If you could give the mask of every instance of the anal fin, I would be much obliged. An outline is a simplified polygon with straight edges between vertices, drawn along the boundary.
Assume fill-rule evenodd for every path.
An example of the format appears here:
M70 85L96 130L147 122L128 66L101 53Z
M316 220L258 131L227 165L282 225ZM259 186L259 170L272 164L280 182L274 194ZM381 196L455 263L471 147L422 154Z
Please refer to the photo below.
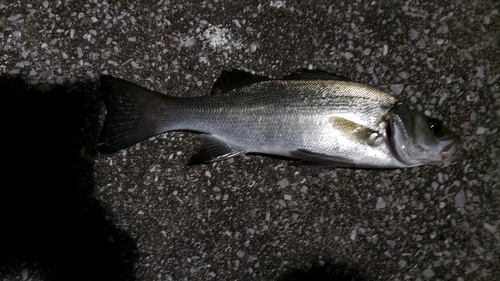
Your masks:
M201 143L201 147L199 151L196 155L192 156L189 161L188 165L200 164L214 162L227 159L236 156L241 155L246 153L245 151L234 147L209 134L200 134Z

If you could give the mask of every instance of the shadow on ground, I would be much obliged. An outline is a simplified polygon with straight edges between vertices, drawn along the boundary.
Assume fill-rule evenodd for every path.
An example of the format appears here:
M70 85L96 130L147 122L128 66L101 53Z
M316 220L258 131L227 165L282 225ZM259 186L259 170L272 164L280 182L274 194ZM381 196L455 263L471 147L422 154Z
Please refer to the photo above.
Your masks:
M345 281L369 281L363 275L361 271L354 268L346 264L331 263L327 263L323 265L316 265L311 267L307 269L297 269L289 272L278 281Z
M99 131L100 98L94 81L58 86L42 85L30 86L18 78L0 77L0 91L3 102L3 165L2 172L5 176L0 191L0 278L22 278L22 271L29 278L34 274L48 280L134 280L133 265L137 258L137 250L133 240L114 226L108 219L106 210L91 195L94 189L93 174L93 165L96 154L95 144Z

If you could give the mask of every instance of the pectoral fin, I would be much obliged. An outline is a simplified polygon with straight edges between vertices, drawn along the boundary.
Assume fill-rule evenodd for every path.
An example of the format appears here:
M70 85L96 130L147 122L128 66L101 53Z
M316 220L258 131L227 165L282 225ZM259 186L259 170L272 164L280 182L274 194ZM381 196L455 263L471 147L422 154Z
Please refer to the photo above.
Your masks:
M227 159L236 156L240 155L245 154L245 151L238 148L234 147L211 135L207 134L201 134L200 137L202 145L199 152L190 158L188 165L200 164L214 162Z
M354 122L350 120L340 117L330 117L329 120L333 127L337 130L342 132L344 137L356 142L373 146L380 144L383 137L378 131L373 129Z

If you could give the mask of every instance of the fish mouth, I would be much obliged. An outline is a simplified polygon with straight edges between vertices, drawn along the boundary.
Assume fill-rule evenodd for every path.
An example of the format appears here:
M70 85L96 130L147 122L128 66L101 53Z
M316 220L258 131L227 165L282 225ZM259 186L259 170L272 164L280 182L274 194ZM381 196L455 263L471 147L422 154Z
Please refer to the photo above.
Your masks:
M451 140L441 141L444 146L444 147L441 151L441 156L443 161L453 161L463 159L466 155L466 151L462 148L460 146L461 143L459 139L452 139Z

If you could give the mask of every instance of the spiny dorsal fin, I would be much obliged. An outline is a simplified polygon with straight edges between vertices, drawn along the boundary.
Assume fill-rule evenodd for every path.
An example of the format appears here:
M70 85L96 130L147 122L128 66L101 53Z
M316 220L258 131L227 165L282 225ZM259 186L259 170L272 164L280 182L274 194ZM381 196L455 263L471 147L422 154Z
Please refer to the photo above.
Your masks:
M201 143L201 147L199 151L196 155L192 156L189 161L188 165L201 164L205 163L214 162L227 159L236 156L240 155L245 154L245 151L234 147L211 135L207 134L200 134Z
M255 75L248 72L233 69L232 71L223 71L220 76L216 81L213 86L212 90L212 94L220 94L228 92L234 89L243 87L251 85L255 83L272 80L270 78L263 76Z
M294 72L280 79L281 80L328 80L347 81L351 81L351 80L345 77L340 76L333 74L320 70L299 69Z

